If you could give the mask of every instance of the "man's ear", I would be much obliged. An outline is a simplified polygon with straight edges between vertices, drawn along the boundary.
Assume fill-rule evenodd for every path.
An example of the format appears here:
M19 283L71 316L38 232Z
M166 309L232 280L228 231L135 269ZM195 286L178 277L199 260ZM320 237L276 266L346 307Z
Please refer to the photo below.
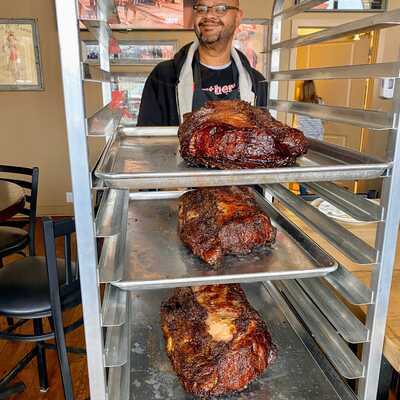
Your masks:
M244 14L243 10L239 9L241 10L238 10L236 17L236 26L238 27L240 24Z

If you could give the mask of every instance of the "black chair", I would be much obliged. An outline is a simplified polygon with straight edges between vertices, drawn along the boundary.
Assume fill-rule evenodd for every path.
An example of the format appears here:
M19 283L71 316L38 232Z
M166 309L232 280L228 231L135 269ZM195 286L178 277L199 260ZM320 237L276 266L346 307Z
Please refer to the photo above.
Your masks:
M67 351L84 355L85 350L66 347L65 334L79 327L83 322L82 318L64 328L63 323L62 312L67 309L73 308L81 303L78 262L72 262L71 234L75 231L74 219L53 221L49 218L45 218L43 224L45 251L46 257L28 256L9 264L0 270L0 315L16 320L13 325L0 332L0 340L36 342L35 347L7 374L0 381L0 399L13 391L21 390L21 385L9 387L10 383L23 368L35 357L37 358L40 390L47 391L48 387L46 360L46 349L57 350L65 396L67 400L73 399L72 383L71 376L67 355ZM33 334L19 334L14 331L32 319L33 323ZM56 240L59 236L64 238L64 258L56 258ZM43 328L43 321L47 317L50 322L50 328L46 333ZM56 345L46 342L51 339L55 339Z
M29 256L35 256L35 228L37 200L39 171L38 167L28 168L4 165L0 165L0 179L12 182L22 187L29 192L25 197L25 208L19 213L27 217L8 221L1 224L0 229L0 268L2 265L2 259L11 254L21 252L29 245ZM27 229L22 229L27 227Z

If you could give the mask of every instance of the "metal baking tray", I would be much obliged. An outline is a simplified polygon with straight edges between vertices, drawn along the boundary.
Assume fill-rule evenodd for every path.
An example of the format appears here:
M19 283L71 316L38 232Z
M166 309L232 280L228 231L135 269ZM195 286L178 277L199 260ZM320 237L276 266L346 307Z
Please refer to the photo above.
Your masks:
M278 355L276 361L257 379L250 384L247 389L240 393L222 399L253 400L340 400L337 392L308 351L287 321L280 308L262 284L244 284L243 287L249 301L266 322L274 343L278 349ZM171 290L165 289L154 291L135 291L130 294L132 318L131 331L131 353L130 400L162 399L167 400L187 400L196 398L185 393L177 377L172 368L164 348L164 341L160 326L160 304L172 294Z
M243 185L298 181L302 182L365 179L377 178L385 174L392 164L356 151L310 139L311 146L309 152L304 156L298 159L296 166L284 168L231 170L220 170L189 167L180 156L177 134L177 127L156 127L144 128L122 128L110 141L106 150L94 174L102 180L106 186L118 188L137 189L198 187L207 186Z
M276 242L271 248L263 248L245 256L226 256L218 269L214 270L189 250L180 240L177 227L178 215L178 197L184 192L148 192L146 193L131 194L131 199L138 198L143 200L131 200L129 207L125 267L122 279L111 284L125 290L131 290L143 288L161 288L207 284L242 282L255 282L264 280L306 278L325 275L337 269L337 262L327 254L293 224L280 214L276 209L256 193L256 199L262 210L269 215L274 226L278 228Z

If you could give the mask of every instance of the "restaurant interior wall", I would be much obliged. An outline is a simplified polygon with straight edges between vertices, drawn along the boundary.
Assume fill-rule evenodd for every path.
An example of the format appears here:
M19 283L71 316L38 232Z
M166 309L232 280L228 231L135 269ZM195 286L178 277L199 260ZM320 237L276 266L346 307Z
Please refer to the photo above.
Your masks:
M36 165L40 170L38 209L39 214L71 214L72 209L65 201L65 192L70 190L70 182L65 121L62 92L61 76L54 4L53 0L15 0L11 1L3 0L0 4L0 17L5 18L33 18L37 20L44 87L43 91L0 91L1 128L0 141L0 163L31 167Z
M2 112L2 131L0 137L0 163L31 166L36 164L41 171L38 207L38 215L68 215L72 213L72 206L66 202L66 193L71 191L62 91L54 5L53 0L16 0L10 1L0 1L0 15L4 18L34 18L38 20L39 41L44 82L44 90L36 92L0 92L0 105ZM132 31L130 32L115 32L116 38L131 40L150 39L165 40L178 40L178 47L193 39L193 33L186 31ZM354 19L354 14L342 13L305 13L297 19L297 24L305 26L311 21L313 25L325 26L336 25L350 19ZM380 47L378 53L378 60L398 59L400 50L400 34L394 35L388 30L380 37ZM247 18L270 18L273 0L242 0L241 4ZM88 97L87 114L89 115L101 106L100 94L93 84ZM378 138L372 137L369 145L374 152L381 153L384 146ZM136 72L151 67L135 66L123 67L113 65L113 71L129 71ZM389 0L388 5L390 9L400 7L400 0ZM91 149L91 158L93 162L96 158L99 147L94 144ZM383 108L387 105L374 96L378 108ZM361 19L365 14L358 13Z

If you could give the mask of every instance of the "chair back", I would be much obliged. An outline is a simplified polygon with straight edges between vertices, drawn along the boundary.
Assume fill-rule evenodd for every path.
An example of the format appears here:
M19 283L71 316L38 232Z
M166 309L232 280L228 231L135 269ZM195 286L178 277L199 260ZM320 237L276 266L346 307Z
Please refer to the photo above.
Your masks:
M76 246L73 246L73 239L72 235L75 231L75 223L73 218L64 219L55 221L48 217L44 217L43 222L44 245L49 281L49 288L51 301L58 299L71 293L79 290L79 266L76 251ZM62 264L65 268L65 281L60 286L57 265L62 259ZM61 237L63 241L62 246L55 240ZM56 254L62 252L62 255Z
M1 225L23 227L28 225L29 241L29 256L35 256L35 233L36 223L37 201L38 190L39 170L37 167L29 168L7 165L0 165L0 180L11 182L20 186L28 192L25 197L25 204L24 209L19 212L27 217L27 221L8 221Z

